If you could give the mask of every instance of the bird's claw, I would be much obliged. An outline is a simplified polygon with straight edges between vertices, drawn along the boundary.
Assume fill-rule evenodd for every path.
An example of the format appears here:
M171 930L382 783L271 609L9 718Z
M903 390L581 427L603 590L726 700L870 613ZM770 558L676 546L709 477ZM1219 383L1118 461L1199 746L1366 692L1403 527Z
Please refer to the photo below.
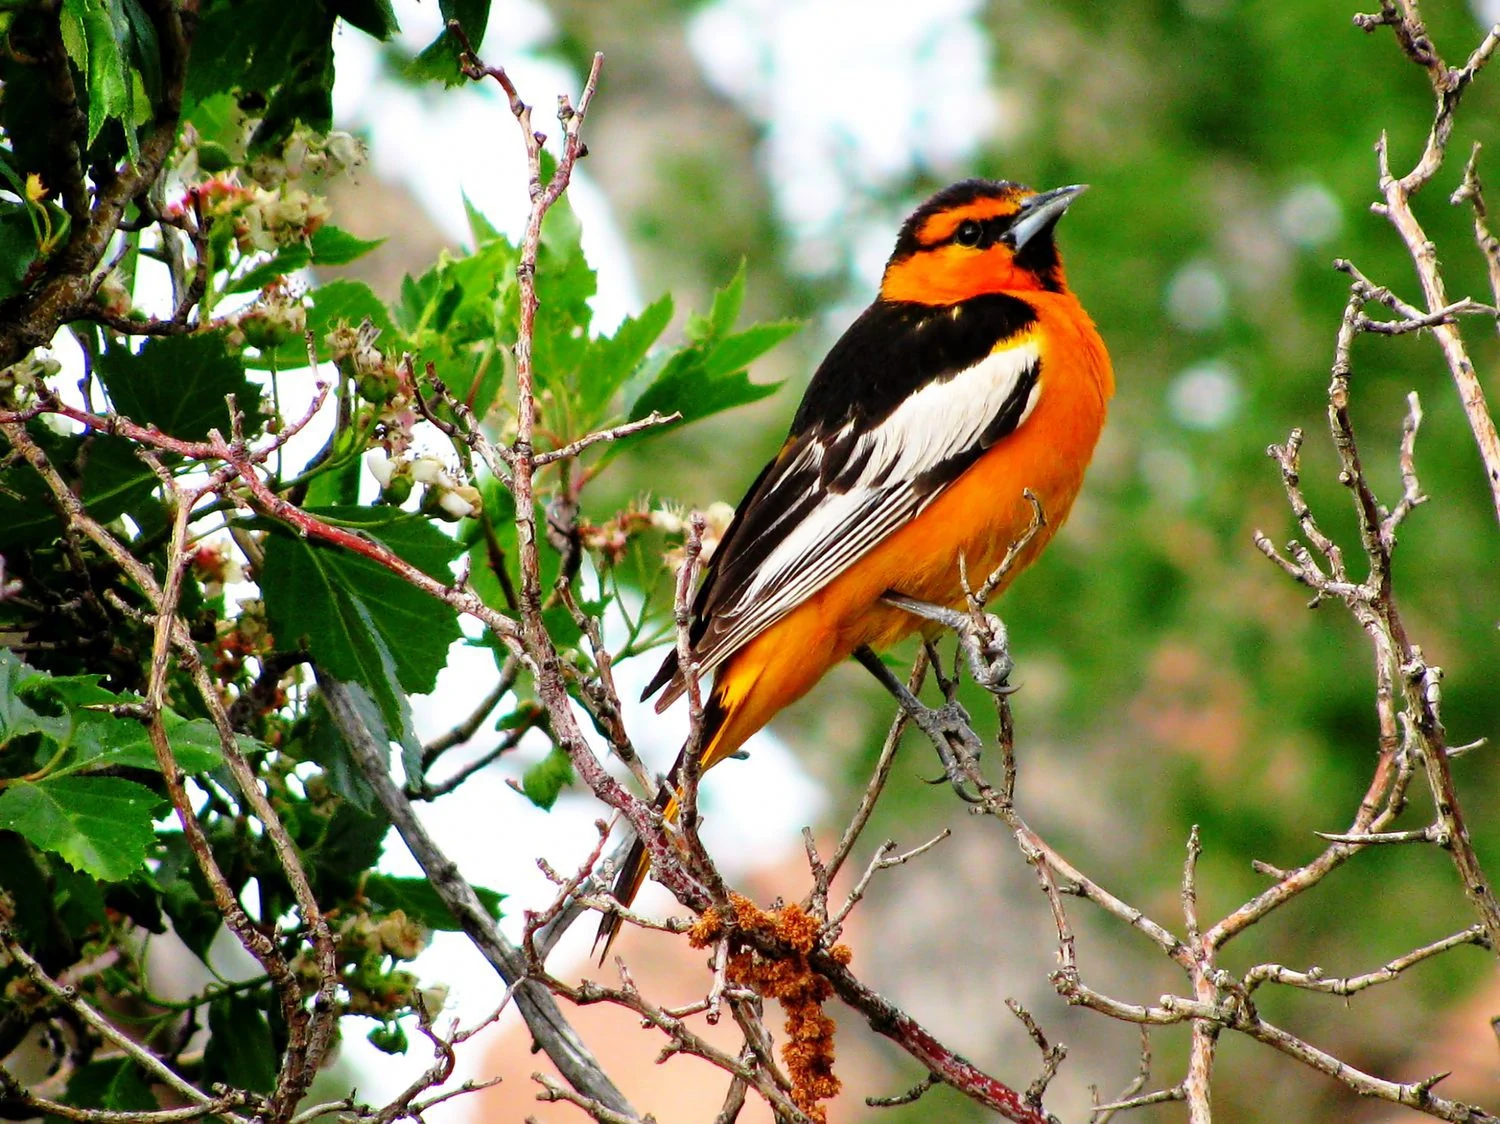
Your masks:
M923 707L910 715L911 719L933 743L944 771L944 776L929 783L941 783L945 778L959 797L968 803L982 803L982 797L976 792L971 792L968 786L973 784L967 765L978 762L982 752L982 743L972 729L970 717L957 701L952 701L939 708Z
M986 613L981 615L966 616L964 626L958 630L958 637L968 660L971 676L975 682L994 694L1007 696L1019 688L1009 683L1009 677L1015 667L1009 651L1007 630L1002 620L994 614Z
M883 599L886 603L917 616L939 623L955 633L964 652L974 681L993 694L1004 696L1014 693L1018 688L1007 681L1015 666L1009 652L1007 629L1002 620L993 613L966 612L918 600L888 591Z

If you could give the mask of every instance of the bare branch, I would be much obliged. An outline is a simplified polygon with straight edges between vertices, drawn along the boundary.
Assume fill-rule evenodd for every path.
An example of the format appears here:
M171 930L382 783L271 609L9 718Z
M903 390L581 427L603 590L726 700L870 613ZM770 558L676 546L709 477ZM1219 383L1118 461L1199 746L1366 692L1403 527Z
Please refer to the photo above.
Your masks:
M537 468L562 460L572 459L594 445L612 442L678 421L682 416L678 413L665 415L653 410L649 415L641 419L591 433L556 449L540 453L535 456L533 463Z
M1378 970L1357 976L1342 978L1328 977L1318 968L1311 968L1304 972L1295 971L1276 964L1259 964L1248 971L1242 981L1247 994L1265 982L1273 982L1309 990L1344 996L1348 996L1370 987L1395 980L1408 969L1430 958L1462 945L1471 944L1488 947L1488 941L1482 925L1474 925L1464 930L1395 958Z
M501 935L468 882L435 843L417 817L409 801L389 776L386 763L388 751L375 742L345 686L325 678L320 682L328 708L350 748L350 752L381 805L435 889L476 947L506 983L515 987L515 1000L535 1039L566 1078L582 1095L610 1106L629 1121L638 1117L564 1017L547 988L528 978L524 954Z

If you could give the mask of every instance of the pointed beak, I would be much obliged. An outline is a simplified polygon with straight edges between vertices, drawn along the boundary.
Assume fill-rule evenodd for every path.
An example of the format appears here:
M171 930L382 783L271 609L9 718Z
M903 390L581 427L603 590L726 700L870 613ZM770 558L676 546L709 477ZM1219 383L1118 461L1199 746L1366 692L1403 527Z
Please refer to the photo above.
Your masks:
M1030 241L1039 234L1050 229L1076 198L1088 189L1087 184L1076 184L1059 188L1032 196L1023 202L1005 238L1018 253Z

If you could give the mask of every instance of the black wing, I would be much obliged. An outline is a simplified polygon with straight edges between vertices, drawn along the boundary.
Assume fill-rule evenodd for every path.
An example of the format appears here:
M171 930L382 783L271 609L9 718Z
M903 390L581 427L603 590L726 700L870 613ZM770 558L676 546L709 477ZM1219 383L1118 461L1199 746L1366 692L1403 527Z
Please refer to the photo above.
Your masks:
M915 516L991 446L1025 421L1039 391L1040 361L1032 308L1019 298L994 293L945 307L878 301L858 319L832 349L810 383L782 451L753 483L713 558L695 602L691 637L701 672L709 672ZM656 706L663 710L685 690L673 651L642 697L670 684Z

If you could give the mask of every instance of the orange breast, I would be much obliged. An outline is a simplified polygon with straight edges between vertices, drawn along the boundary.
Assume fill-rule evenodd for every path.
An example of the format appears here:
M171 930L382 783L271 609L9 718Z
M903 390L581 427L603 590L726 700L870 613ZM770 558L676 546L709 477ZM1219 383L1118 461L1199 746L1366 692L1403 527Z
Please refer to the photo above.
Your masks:
M884 649L918 630L924 622L909 613L883 605L879 599L890 589L932 603L956 605L963 599L957 559L964 556L972 584L981 584L1030 524L1033 510L1022 494L1028 488L1041 500L1047 522L1010 573L1012 578L1035 558L1068 515L1103 426L1114 382L1108 356L1091 320L1070 294L1028 293L1038 312L1041 371L1037 404L1025 423L999 442L908 525L895 532L853 566L734 655L719 670L715 687L730 715L710 751L714 761L729 754L779 710L801 696L832 667L863 645Z
M1013 433L999 442L911 523L896 532L807 605L841 635L839 659L863 643L885 648L913 632L921 623L910 614L878 603L887 588L932 603L959 604L963 597L957 561L963 555L973 585L983 581L1030 525L1033 510L1022 494L1028 488L1040 499L1047 521L1010 573L1012 578L1035 558L1067 517L1103 426L1113 380L1107 354L1090 320L1071 295L1032 294L1039 313L1038 337L1041 345L1041 376L1037 404L1030 417Z

